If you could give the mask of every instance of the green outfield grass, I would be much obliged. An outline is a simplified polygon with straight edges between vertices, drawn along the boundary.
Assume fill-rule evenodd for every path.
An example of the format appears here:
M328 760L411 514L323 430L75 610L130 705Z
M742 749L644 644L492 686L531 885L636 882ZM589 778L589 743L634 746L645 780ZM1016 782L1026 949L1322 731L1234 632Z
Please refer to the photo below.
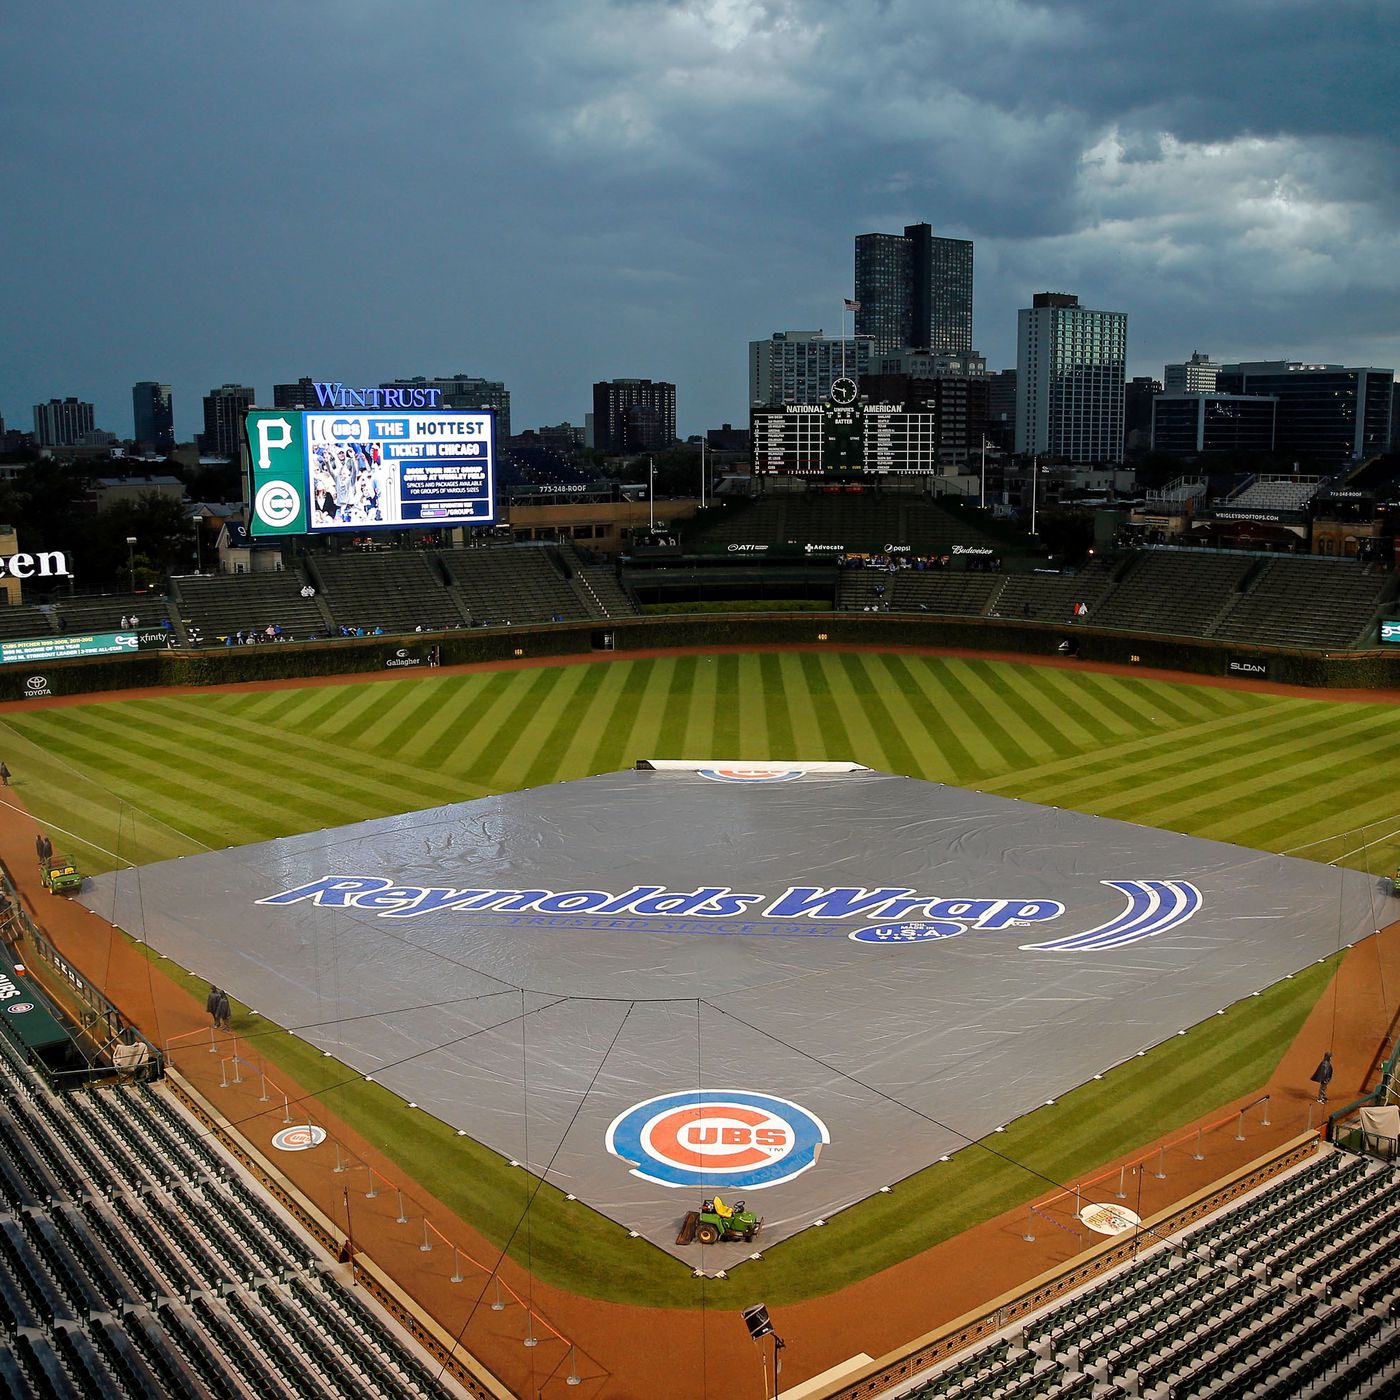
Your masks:
M896 654L810 652L643 659L229 694L198 693L27 711L0 721L0 748L23 800L92 871L314 829L627 767L640 757L740 759L852 759L880 769L1376 871L1393 869L1400 849L1400 820L1391 821L1400 769L1400 714L1393 706L1352 704L1025 665ZM1323 986L1324 967L1286 982L998 1135L996 1148L1060 1181L1264 1082ZM769 1302L822 1293L890 1264L995 1212L1043 1194L1043 1179L975 1148L769 1253L761 1267ZM523 1174L260 1020L258 1046L493 1239L504 1242L519 1219L526 1187ZM546 1187L531 1210L532 1265L541 1276L582 1293L669 1306L696 1302L695 1285L684 1268Z

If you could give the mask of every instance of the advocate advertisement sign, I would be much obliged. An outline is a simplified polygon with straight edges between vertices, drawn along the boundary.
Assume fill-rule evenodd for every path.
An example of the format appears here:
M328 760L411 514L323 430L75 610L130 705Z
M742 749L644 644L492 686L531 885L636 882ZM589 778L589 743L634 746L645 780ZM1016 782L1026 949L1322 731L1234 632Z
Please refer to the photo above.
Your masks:
M246 418L252 505L249 532L255 537L412 527L434 527L491 524L496 520L494 415L489 411L438 410L421 412L254 410Z

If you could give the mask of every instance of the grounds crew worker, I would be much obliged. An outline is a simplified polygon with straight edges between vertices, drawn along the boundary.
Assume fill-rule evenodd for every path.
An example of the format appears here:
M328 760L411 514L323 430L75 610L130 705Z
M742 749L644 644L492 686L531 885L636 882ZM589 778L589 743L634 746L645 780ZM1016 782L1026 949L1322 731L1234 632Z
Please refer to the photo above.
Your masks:
M1310 1077L1311 1081L1318 1084L1318 1102L1323 1104L1327 1103L1327 1090L1333 1076L1334 1070L1331 1060L1331 1050L1324 1054L1323 1058Z

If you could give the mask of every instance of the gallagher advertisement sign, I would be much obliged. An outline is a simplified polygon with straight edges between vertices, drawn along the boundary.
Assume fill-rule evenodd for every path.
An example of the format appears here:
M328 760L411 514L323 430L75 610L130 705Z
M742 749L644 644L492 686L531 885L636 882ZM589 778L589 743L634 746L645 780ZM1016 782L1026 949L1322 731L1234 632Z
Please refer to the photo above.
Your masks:
M252 505L249 531L255 537L413 527L442 527L493 524L496 518L494 415L489 411L432 410L419 412L354 411L339 412L254 410L246 418Z

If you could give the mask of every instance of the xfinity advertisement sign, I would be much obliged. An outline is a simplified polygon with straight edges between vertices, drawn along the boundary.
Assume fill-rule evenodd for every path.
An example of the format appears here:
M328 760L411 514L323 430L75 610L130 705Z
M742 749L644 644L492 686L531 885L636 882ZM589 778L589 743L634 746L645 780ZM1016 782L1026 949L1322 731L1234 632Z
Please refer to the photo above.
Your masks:
M1382 644L1391 645L1400 645L1400 620L1381 620L1379 639Z

